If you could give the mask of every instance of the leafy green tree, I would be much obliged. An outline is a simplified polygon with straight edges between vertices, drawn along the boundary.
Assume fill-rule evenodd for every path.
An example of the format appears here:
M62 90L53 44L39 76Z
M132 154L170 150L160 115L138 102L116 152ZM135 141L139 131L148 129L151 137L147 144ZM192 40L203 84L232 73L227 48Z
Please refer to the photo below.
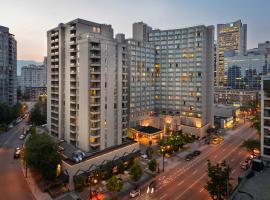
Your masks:
M130 173L132 181L136 182L139 181L143 174L143 170L141 166L137 160L130 169Z
M254 117L253 119L252 117L252 126L251 127L257 130L257 132L260 136L261 132L261 113L259 112L258 111Z
M102 178L104 179L108 179L112 177L113 173L113 163L112 161L108 161L102 168Z
M13 106L9 106L5 103L0 103L0 112L1 110L0 119L0 124L7 124L11 122L17 118L22 115L22 105L19 103L18 103Z
M223 161L221 164L219 163L215 165L213 165L208 159L208 180L206 186L205 184L205 188L209 193L212 198L212 199L221 200L227 199L228 196L232 188L232 186L230 182L230 178L231 168L226 163L226 161Z
M75 190L79 192L83 192L83 190L86 186L86 184L87 178L84 176L77 176L75 177L74 178L74 182Z
M56 177L56 173L57 165L60 164L60 156L57 150L57 146L56 144L48 134L32 134L26 142L24 154L24 158L28 166L34 170L35 170L41 174L45 179L51 180L55 178Z
M154 151L152 147L148 147L146 150L146 155L149 157L147 158L152 158Z
M241 147L243 147L247 149L249 151L254 155L254 150L256 149L260 149L260 142L259 140L249 139L247 140L246 140L242 143Z
M149 170L152 170L150 171L155 172L157 168L157 163L156 159L153 158L149 161L148 166Z
M46 124L47 122L47 114L46 101L38 101L38 103L36 103L33 109L30 114L30 121L34 124L39 125Z
M117 166L118 169L118 173L123 173L125 171L125 167L123 161L120 161Z
M109 191L113 193L113 199L115 199L115 193L121 191L121 190L123 187L123 182L121 180L117 179L117 178L114 174L107 182L106 186Z

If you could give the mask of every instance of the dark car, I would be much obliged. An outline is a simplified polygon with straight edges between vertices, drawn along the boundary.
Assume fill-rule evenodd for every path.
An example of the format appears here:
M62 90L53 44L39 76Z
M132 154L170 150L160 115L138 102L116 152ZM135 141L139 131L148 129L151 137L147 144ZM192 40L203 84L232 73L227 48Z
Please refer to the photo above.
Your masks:
M18 146L16 149L15 147L14 156L14 160L16 158L20 158L21 156L21 150Z
M199 156L201 153L201 151L197 150L196 150L191 154L194 156Z
M189 161L193 159L193 154L188 154L185 158L186 161Z

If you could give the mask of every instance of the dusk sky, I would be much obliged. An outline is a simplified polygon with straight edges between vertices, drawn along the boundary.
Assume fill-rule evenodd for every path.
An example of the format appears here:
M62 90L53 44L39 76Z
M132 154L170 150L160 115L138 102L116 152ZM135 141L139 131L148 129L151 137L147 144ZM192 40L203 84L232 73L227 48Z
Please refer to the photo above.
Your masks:
M100 23L111 24L114 29L114 33L125 33L127 37L131 37L132 27L132 23L142 20L154 28L166 29L187 27L201 24L208 25L215 25L219 23L225 23L242 19L242 22L248 24L248 48L256 47L258 42L263 42L270 39L270 0L45 0L41 1L37 0L0 0L1 9L0 16L0 25L9 27L11 33L15 34L18 44L18 59L42 61L46 53L46 31L57 26L61 22L66 23L76 18L80 18Z

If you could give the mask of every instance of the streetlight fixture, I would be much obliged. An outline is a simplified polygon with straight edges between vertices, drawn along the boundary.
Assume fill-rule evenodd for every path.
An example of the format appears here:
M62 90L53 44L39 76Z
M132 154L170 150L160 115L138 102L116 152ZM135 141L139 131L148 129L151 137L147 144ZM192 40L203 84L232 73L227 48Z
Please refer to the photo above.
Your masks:
M165 151L165 147L161 146L161 150L163 157L163 173L164 171L164 163Z
M88 179L89 185L90 194L89 195L89 200L92 200L92 194L91 181L91 174Z

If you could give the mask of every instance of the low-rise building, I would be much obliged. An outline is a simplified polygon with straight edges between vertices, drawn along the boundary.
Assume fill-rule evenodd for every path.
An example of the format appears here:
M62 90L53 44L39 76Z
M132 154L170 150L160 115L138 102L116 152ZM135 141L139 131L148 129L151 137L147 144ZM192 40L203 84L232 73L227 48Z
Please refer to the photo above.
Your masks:
M231 105L229 105L215 104L214 110L215 122L215 127L220 128L233 128L235 122L239 121L240 113L240 109L239 107L235 107Z
M232 89L226 88L216 87L214 93L214 102L215 104L232 105L246 106L252 101L258 101L259 97L259 91L249 90Z

